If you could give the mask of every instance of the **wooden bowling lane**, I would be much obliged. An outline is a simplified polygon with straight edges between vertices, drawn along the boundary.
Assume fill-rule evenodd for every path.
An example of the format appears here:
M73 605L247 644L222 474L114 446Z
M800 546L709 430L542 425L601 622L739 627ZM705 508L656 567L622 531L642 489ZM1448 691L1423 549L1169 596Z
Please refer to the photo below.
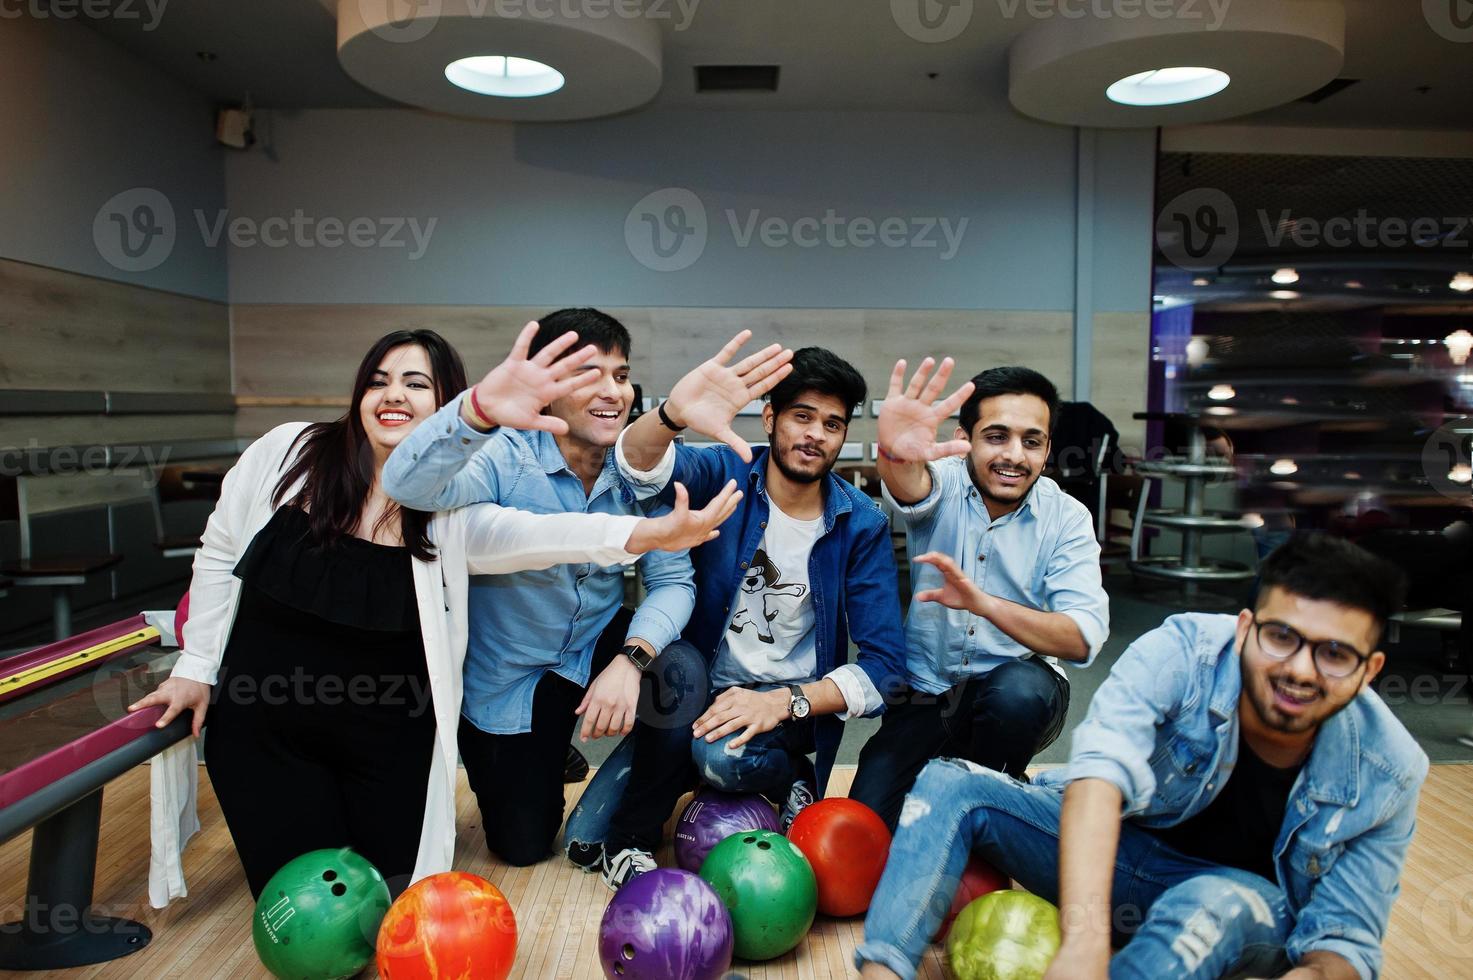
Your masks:
M255 956L249 931L252 903L205 771L200 767L201 832L185 855L190 895L164 911L147 906L148 769L140 766L107 786L97 871L96 899L107 914L134 917L154 930L154 940L146 950L114 962L67 971L0 975L19 978L151 978L209 980L270 978ZM1473 765L1433 766L1421 802L1418 825L1386 944L1386 980L1441 980L1473 974ZM490 861L478 828L479 815L462 773L459 793L457 867L484 875L505 892L517 914L521 942L512 977L528 980L593 980L601 975L596 960L596 939L601 914L610 894L596 875L584 874L560 859L519 870ZM862 939L862 920L820 919L796 951L764 964L735 963L732 976L756 980L814 980L856 976L851 966L854 948ZM0 846L0 919L14 919L24 891L29 851L29 833ZM929 980L943 980L947 974L934 946L919 974ZM838 766L830 787L835 796L846 792L854 770ZM567 787L570 805L587 783ZM668 844L659 857L662 864L673 864Z

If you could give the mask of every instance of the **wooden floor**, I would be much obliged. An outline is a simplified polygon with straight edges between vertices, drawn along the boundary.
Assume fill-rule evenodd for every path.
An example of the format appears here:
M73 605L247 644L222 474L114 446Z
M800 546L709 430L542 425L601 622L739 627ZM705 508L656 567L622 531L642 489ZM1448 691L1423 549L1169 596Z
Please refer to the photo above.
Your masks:
M186 858L190 895L164 910L149 909L146 896L148 853L148 771L143 766L110 784L105 794L102 839L99 849L96 900L104 913L140 919L155 932L147 949L109 964L43 974L6 974L0 976L76 978L269 978L255 956L250 937L252 902L204 770L200 771L201 834L190 844ZM1385 978L1473 978L1473 766L1433 766L1421 802L1420 817L1387 941ZM461 774L457 867L483 875L503 889L515 909L520 937L515 977L590 980L601 975L595 957L597 929L609 893L597 876L585 875L558 858L528 869L511 869L490 860L479 832L473 798ZM862 919L834 920L821 917L801 946L784 957L761 964L736 963L733 975L757 980L853 977L852 953L862 934ZM25 885L30 837L28 833L0 847L0 921L16 920ZM945 976L939 952L933 947L920 974L938 980ZM830 793L846 793L853 767L838 767L831 782ZM587 783L568 787L570 803ZM667 846L660 863L671 864Z

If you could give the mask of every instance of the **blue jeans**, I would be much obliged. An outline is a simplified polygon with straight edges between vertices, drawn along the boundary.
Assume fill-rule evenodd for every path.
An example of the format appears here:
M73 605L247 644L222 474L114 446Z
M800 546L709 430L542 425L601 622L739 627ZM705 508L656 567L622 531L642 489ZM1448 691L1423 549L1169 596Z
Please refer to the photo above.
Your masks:
M954 759L930 762L906 799L885 869L866 918L864 943L856 949L855 963L876 962L909 979L948 910L970 853L974 852L1033 893L1057 904L1059 823L1063 796L1056 790L1019 782L1008 776ZM1293 925L1284 895L1276 884L1248 872L1195 859L1168 848L1147 831L1127 822L1122 825L1112 888L1112 922L1118 938L1130 938L1110 962L1111 980L1214 980L1221 977L1278 976L1290 966L1283 949Z
M713 742L700 738L692 740L690 749L693 762L702 780L715 789L736 793L760 793L780 803L785 800L795 780L805 780L816 790L814 767L806 755L814 750L814 721L810 718L799 721L789 721L768 732L758 734L737 749L730 748L730 741L740 734L740 730Z

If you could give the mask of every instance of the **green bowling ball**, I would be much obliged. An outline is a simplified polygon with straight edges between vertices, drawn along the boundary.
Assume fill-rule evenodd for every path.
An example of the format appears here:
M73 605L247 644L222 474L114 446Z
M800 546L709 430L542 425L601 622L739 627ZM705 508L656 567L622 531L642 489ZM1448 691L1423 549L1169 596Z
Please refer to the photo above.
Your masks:
M956 918L946 943L951 971L958 980L1040 980L1060 947L1061 936L1057 909L1046 900L1022 890L1002 890L987 894L969 903Z
M269 880L256 905L252 931L255 948L264 966L280 980L337 980L353 976L373 960L379 925L391 903L389 890L379 870L350 848L314 850L288 862Z
M817 907L817 885L812 867L802 852L782 835L771 831L752 831L730 835L713 848L702 863L699 873L721 897L730 912L734 930L734 952L737 957L750 960L768 960L794 949L811 927Z

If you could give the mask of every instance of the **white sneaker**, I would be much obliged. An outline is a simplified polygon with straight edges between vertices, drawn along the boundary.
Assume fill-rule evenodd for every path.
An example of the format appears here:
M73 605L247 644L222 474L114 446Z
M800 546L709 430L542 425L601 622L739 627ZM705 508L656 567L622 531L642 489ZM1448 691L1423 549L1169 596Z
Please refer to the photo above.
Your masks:
M657 864L650 852L633 848L626 848L611 857L605 853L603 864L602 878L611 889L616 891L634 877L657 868Z
M780 812L780 825L784 834L788 832L793 822L801 811L816 801L816 795L807 782L801 779L794 782L787 799Z

